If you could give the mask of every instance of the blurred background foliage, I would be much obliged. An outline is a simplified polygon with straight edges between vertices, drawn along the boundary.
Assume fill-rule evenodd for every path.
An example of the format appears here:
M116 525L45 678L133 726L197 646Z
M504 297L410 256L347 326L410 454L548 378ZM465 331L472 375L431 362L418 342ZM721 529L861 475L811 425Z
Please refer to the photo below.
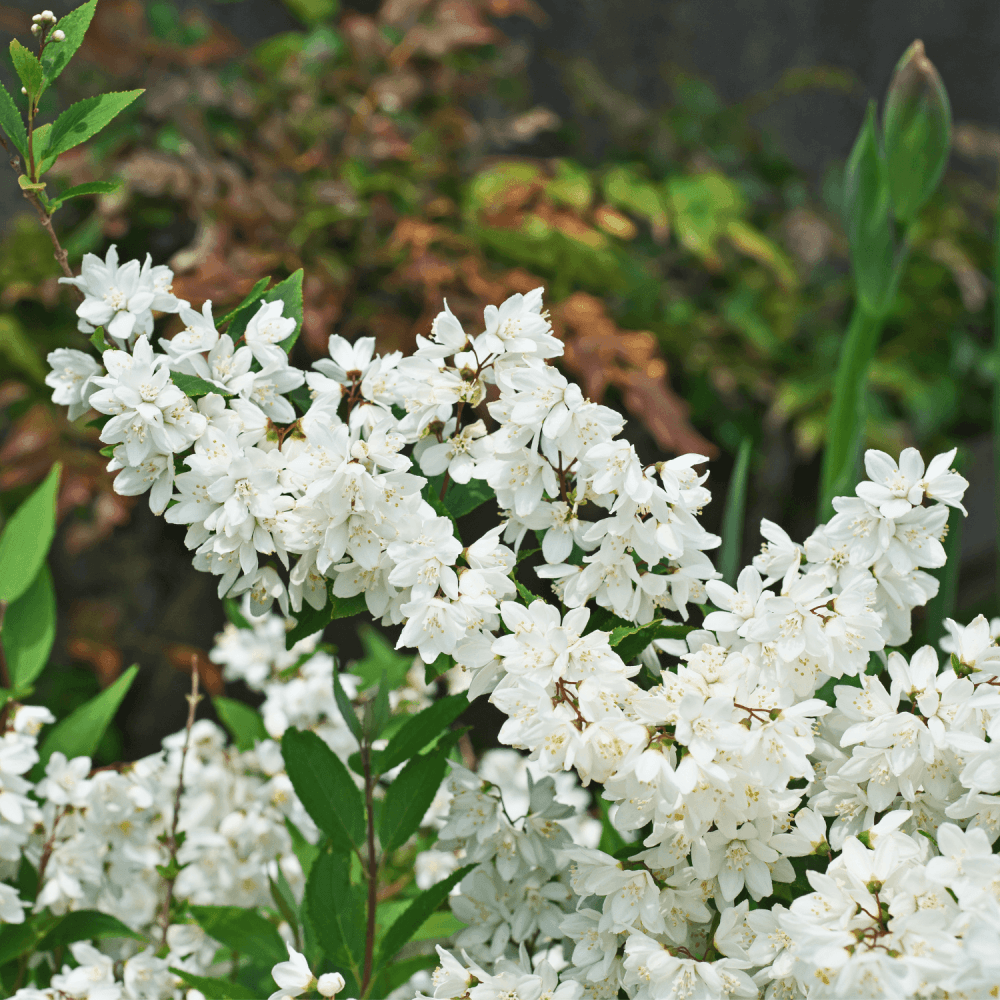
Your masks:
M524 74L525 52L504 27L542 25L546 14L530 0L384 0L365 15L328 0L285 0L298 25L248 49L206 14L158 1L102 0L80 56L46 100L67 103L100 89L148 88L100 137L59 160L61 184L122 177L118 193L69 203L58 225L75 270L82 255L117 243L122 257L151 255L175 269L175 293L219 311L242 298L258 277L305 268L305 324L298 363L323 355L329 334L376 336L380 351L407 350L446 300L474 330L486 304L543 283L555 327L566 341L565 369L591 397L621 408L644 455L697 451L712 457L716 523L740 441L754 441L744 546L747 559L760 543L755 524L766 515L802 538L810 531L833 375L851 304L846 243L840 221L841 170L832 168L817 185L751 125L752 117L785 95L856 88L851 75L827 69L788 72L773 90L728 107L703 80L669 71L669 101L651 108L614 89L586 59L565 59L558 67L572 115L533 105ZM64 660L87 669L57 673L47 697L63 711L110 681L134 658L146 668L126 707L129 748L145 753L182 720L182 670L222 623L213 582L192 570L179 533L111 490L94 429L68 422L47 400L44 357L54 346L78 344L70 297L60 291L50 245L32 217L18 214L6 227L0 252L0 507L10 510L58 457L63 463L60 548L54 560ZM960 124L952 170L921 218L908 268L874 366L867 444L894 452L911 443L932 453L960 443L972 457L966 475L987 442L995 366L989 314L993 173L1000 137ZM992 533L979 571L971 559L962 612L992 611ZM0 31L23 35L27 20L21 10L0 7ZM599 158L578 124L583 119L606 136ZM204 681L221 690L216 668L201 657Z

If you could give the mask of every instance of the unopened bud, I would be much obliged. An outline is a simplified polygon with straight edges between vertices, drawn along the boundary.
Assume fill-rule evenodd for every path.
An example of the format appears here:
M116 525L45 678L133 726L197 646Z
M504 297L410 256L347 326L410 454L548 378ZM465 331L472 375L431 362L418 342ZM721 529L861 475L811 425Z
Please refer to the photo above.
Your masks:
M51 36L51 40L58 42L65 40L65 34L63 30L59 29L54 31Z
M32 21L36 23L36 24L42 21L43 20L43 16L41 14L37 14L32 17Z
M329 998L335 997L337 993L344 989L346 984L343 976L339 973L327 973L319 977L317 989L321 996Z
M884 114L884 142L888 183L895 216L901 222L911 222L935 190L948 160L951 142L951 111L947 94L938 72L926 55L921 41L917 40L907 50L898 63L888 90Z
M26 87L22 86L21 91L21 92L23 95L27 95L27 91Z
M55 16L51 10L44 10L41 15L42 19L53 23L57 20Z
M40 34L41 30L40 24L36 23L31 26L31 33L36 36Z

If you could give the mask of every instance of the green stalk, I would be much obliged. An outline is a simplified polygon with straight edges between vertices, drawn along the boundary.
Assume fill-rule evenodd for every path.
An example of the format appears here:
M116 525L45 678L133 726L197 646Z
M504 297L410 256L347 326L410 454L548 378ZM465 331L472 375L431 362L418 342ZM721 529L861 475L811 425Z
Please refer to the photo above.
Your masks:
M718 567L724 581L731 585L735 585L742 545L748 482L749 465L752 452L752 439L747 435L741 442L726 498L721 529L722 539Z
M842 347L834 385L833 402L827 419L827 442L823 455L819 506L816 519L821 523L827 521L833 511L831 503L833 496L852 494L867 420L867 373L876 352L885 317L868 312L858 300Z

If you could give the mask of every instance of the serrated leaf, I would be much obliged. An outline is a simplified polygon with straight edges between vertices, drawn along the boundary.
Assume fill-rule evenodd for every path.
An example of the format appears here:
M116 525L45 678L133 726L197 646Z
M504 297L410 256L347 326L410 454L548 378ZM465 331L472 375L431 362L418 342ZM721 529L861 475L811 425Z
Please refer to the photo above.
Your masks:
M51 575L47 566L43 565L35 579L23 595L9 606L4 617L0 637L6 658L11 683L15 691L22 691L31 685L45 667L55 637L56 619L56 604Z
M643 625L629 625L616 628L611 632L609 643L626 664L640 655L645 648L656 639L671 638L682 639L692 630L693 626L681 625L660 618Z
M225 397L231 397L233 393L199 377L185 373L172 371L170 374L171 380L181 391L191 398L197 398L212 393Z
M251 290L239 304L217 321L217 326L222 326L233 321L237 315L250 309L258 304L271 281L270 277L265 277L258 280Z
M304 877L308 878L313 864L320 851L318 847L307 840L291 820L286 817L285 824L290 836L293 850L300 864Z
M133 930L112 915L94 910L78 910L66 914L47 932L39 943L36 950L47 951L76 942L112 937L130 938L145 941L145 936Z
M105 339L103 333L103 327L98 327L88 340L100 354L112 348ZM106 420L110 419L110 415L102 415ZM88 426L94 425L94 421L91 421Z
M495 493L484 481L473 479L465 484L451 483L445 495L443 505L453 519L462 517L474 510L487 501L495 498Z
M393 923L386 932L379 945L379 965L386 965L413 936L447 897L451 888L460 882L465 875L475 869L475 863L463 867L421 893Z
M54 123L47 152L48 157L53 158L71 149L90 138L108 124L144 91L140 89L132 91L108 93L89 98L74 104L60 115Z
M318 735L313 732L287 729L282 739L281 744L286 771L296 793L304 807L318 827L329 836L336 849L348 852L365 841L365 808L361 793L342 762Z
M43 81L43 73L42 66L37 56L16 39L12 39L10 43L10 55L16 72L23 86L27 92L29 102L35 102L42 89Z
M236 700L222 697L214 697L213 705L223 724L232 736L237 749L242 753L253 749L257 742L270 739L260 713L250 706Z
M10 94L0 82L0 127L12 142L23 158L27 159L27 131L21 113Z
M46 87L59 76L80 46L93 17L97 0L91 0L66 15L58 21L52 30L61 30L65 36L60 42L49 41L42 54L41 61Z
M365 937L365 908L360 886L351 886L349 875L350 867L348 858L330 851L322 851L314 862L306 886L305 907L323 950L329 961L345 975L360 981L364 959ZM344 995L356 995L356 990L349 981Z
M533 602L542 599L530 591L519 581L515 580L515 585L517 589L518 593L525 605L529 605Z
M451 746L444 746L424 756L417 756L410 760L395 778L386 793L381 812L379 827L379 836L383 851L387 853L401 846L415 833L442 783L447 771L447 756Z
M362 735L361 723L348 696L345 691L338 672L334 670L333 677L333 684L335 699L342 716L355 738L360 742Z
M80 706L64 719L54 725L49 731L39 751L40 759L33 772L41 773L53 752L62 752L68 758L93 755L137 674L139 666L133 665L127 670L110 686L92 699Z
M235 983L229 980L199 976L171 966L169 971L180 978L186 986L199 991L207 998L214 1000L259 1000L260 994L256 991L239 983Z
M276 927L256 911L235 906L190 906L189 911L194 919L203 929L207 935L226 947L243 955L253 956L257 964L270 966L287 958L287 949Z
M56 462L46 478L18 508L7 523L0 538L0 600L10 603L18 599L29 587L37 576L44 562L55 532L56 504L61 464Z
M384 749L373 753L373 765L378 774L384 773L420 752L443 733L447 728L470 705L465 694L456 694L442 698L406 721Z
M121 186L121 180L113 181L97 181L80 184L70 188L49 202L50 210L53 210L68 200L79 197L115 193Z

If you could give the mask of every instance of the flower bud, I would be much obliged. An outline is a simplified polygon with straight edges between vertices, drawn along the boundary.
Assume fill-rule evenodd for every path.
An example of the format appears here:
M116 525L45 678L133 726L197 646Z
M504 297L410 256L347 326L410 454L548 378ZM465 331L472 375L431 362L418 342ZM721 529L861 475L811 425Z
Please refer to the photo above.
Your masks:
M21 91L21 92L23 95L27 95L27 91L26 87L22 86Z
M51 36L51 40L58 42L65 40L65 34L63 30L59 29L54 31Z
M40 34L41 30L40 24L34 23L31 28L31 33L36 36Z
M888 183L895 216L901 222L911 222L936 188L949 156L951 140L951 111L947 94L939 75L924 51L923 43L918 39L908 49L898 63L888 90L884 113L884 143Z
M32 21L37 24L43 20L43 16L41 14L37 14L32 16Z
M317 988L321 996L329 998L335 997L337 993L345 987L345 981L343 976L339 973L327 973L319 977Z
M51 10L44 10L41 15L41 20L46 20L53 23L57 20L55 16Z

